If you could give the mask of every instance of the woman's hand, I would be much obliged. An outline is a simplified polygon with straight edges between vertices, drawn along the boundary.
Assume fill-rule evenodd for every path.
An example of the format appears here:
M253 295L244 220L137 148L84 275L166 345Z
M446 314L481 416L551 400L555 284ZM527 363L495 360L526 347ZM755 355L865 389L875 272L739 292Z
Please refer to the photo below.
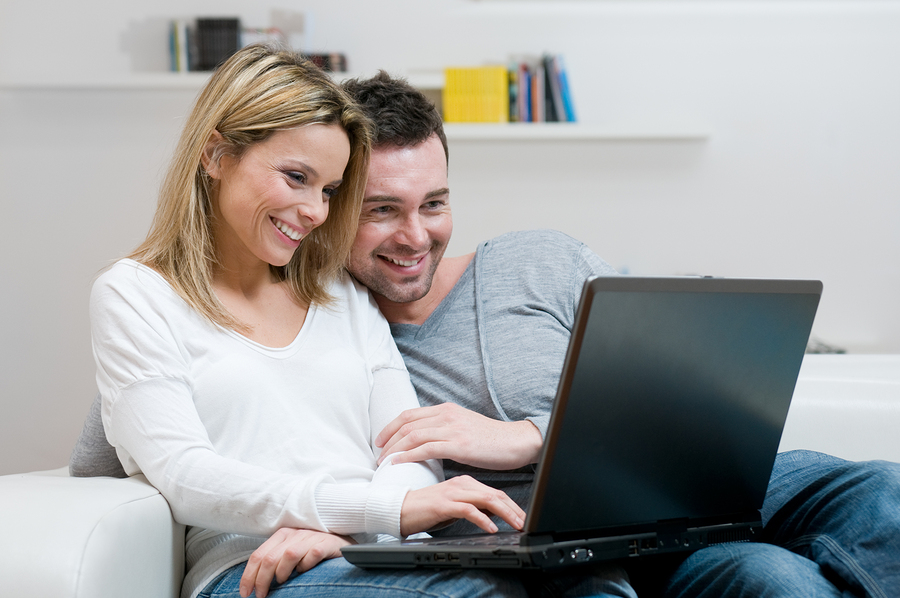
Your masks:
M492 533L498 529L487 514L497 515L515 529L521 529L524 523L525 513L518 505L503 492L481 483L468 476L458 476L444 482L408 492L401 507L401 532L404 536L432 529L438 525L460 519L466 519L486 531Z
M268 593L273 577L278 583L282 583L288 579L294 570L301 573L310 569L322 561L341 556L340 547L354 543L350 538L329 533L293 528L281 528L267 540L253 553L248 561L240 582L240 596L247 598L255 590L257 598L264 598Z

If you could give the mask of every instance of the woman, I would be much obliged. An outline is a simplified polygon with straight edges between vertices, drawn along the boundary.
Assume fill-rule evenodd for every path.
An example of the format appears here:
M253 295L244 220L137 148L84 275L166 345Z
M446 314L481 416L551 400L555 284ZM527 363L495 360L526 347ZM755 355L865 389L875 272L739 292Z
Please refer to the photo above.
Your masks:
M273 567L243 568L248 556L267 540L276 545L293 530L310 541L280 553L301 571L337 555L345 543L382 534L398 536L422 532L445 520L465 517L490 532L495 528L483 511L493 513L519 528L524 515L507 496L471 480L440 483L436 462L378 466L374 437L398 413L417 404L406 370L385 322L365 291L341 271L357 227L369 151L369 124L355 106L327 76L295 55L258 46L242 49L218 69L200 95L187 122L163 186L155 219L145 243L98 278L90 294L92 335L105 431L128 475L140 472L167 498L176 520L189 526L186 542L187 573L182 596L222 595L223 588L244 576L241 593L265 595L272 575L285 576ZM366 595L391 594L397 585L424 584L448 596L464 577L469 586L487 594L504 592L505 579L487 574L373 574L353 569L345 564L322 569L326 582L366 583ZM289 595L304 595L305 588L281 587Z

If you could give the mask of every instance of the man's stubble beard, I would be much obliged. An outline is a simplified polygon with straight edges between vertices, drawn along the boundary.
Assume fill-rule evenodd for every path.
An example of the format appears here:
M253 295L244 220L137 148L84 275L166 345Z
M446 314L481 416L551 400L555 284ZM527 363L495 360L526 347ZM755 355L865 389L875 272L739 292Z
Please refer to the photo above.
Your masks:
M426 296L432 286L437 268L443 256L446 246L438 248L434 246L430 253L435 258L428 271L419 276L402 279L399 284L392 282L390 278L374 265L381 258L374 254L371 259L373 266L359 274L351 269L351 273L358 281L365 286L373 293L395 303L408 303L416 301Z

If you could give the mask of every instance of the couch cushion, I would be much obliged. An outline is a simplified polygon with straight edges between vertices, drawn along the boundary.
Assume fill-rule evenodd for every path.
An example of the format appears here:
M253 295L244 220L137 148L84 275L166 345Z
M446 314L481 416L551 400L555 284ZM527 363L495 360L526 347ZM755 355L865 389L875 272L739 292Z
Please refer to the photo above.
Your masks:
M803 363L780 446L781 451L802 448L814 450L853 460L883 459L900 462L900 435L896 434L900 426L900 355L806 355Z

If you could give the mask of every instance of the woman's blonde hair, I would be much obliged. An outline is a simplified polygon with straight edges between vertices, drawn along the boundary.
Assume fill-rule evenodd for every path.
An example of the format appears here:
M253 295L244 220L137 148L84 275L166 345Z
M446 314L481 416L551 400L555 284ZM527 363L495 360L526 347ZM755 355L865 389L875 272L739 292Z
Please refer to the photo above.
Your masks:
M266 139L276 131L311 124L338 124L348 133L351 154L340 187L329 203L329 214L325 222L306 237L286 267L271 267L276 278L287 282L296 300L302 304L329 302L327 286L345 263L356 233L367 173L371 133L370 122L347 94L314 64L291 52L258 45L241 49L218 68L200 94L183 131L161 189L156 213L148 237L129 257L159 271L186 302L212 322L235 330L246 330L246 326L234 318L219 301L212 287L212 277L217 261L211 220L213 216L210 192L213 182L202 167L201 157L210 138L217 130L224 140L216 154L240 157L247 148Z

